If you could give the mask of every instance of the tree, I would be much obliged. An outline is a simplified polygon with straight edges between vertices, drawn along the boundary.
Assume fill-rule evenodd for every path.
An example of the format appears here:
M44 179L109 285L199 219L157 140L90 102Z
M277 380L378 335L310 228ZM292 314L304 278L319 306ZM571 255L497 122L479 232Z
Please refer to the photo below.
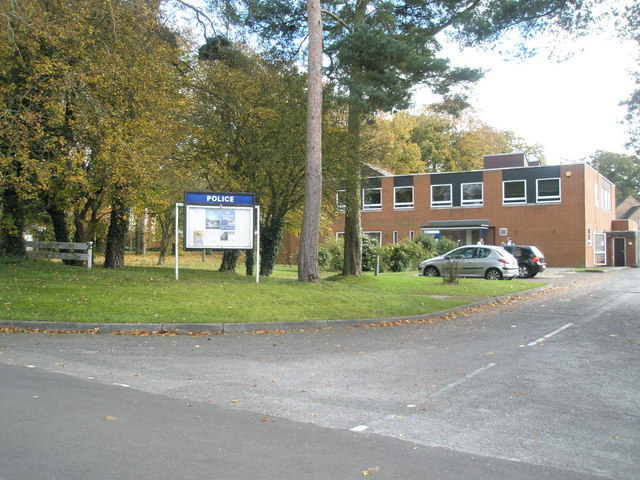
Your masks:
M141 198L144 182L153 170L150 166L175 139L168 135L168 123L174 119L171 108L181 106L175 101L181 90L176 83L179 46L177 37L160 22L158 3L91 0L79 0L75 2L48 2L41 0L27 0L11 3L0 11L4 26L0 39L0 109L0 167L3 196L9 208L3 208L3 233L21 240L25 213L32 204L49 212L57 240L68 240L67 212L73 210L75 218L75 241L87 241L87 216L94 223L110 203L113 223L110 230L107 266L122 267L125 230L128 226L128 212L134 199ZM15 241L17 251L24 247Z
M307 14L309 31L308 80L307 104L305 188L303 219L300 240L298 264L298 277L299 281L314 282L319 281L318 249L322 196L322 23L320 7L320 0L308 0Z
M634 149L637 155L640 155L640 53L636 58L636 69L634 73L636 88L629 97L629 98L622 103L627 106L627 114L625 119L629 127L629 133L630 137L629 146ZM619 29L623 38L630 38L640 46L640 4L634 2L629 6L627 6L621 16L620 28Z
M350 137L350 156L347 160L351 167L345 179L345 257L343 274L359 275L362 269L360 223L360 170L362 161L361 140L362 121L376 111L391 111L407 107L411 97L411 87L419 83L428 85L438 93L447 93L452 86L476 81L480 73L469 69L452 68L446 59L438 57L440 45L436 36L447 29L452 29L461 41L471 44L495 40L505 31L520 26L529 35L556 25L566 28L575 28L588 18L585 12L587 5L580 1L505 2L500 0L463 2L416 0L406 1L360 0L344 1L334 0L325 2L326 27L324 40L325 52L329 58L327 75L342 94L348 108L347 124ZM230 1L218 0L210 2L215 6L225 5L234 16L229 17L258 34L271 47L291 53L297 51L300 40L306 36L305 16L302 3L297 1L264 2L259 0Z
M599 151L590 157L589 163L599 172L616 185L616 199L619 201L630 195L636 196L640 196L640 159L636 156L622 154L618 154L610 152Z
M240 46L223 42L200 63L194 79L193 92L195 103L192 119L194 130L191 141L191 164L212 190L254 192L261 207L261 275L270 275L274 267L283 230L290 215L302 206L304 195L305 79L291 63L274 58L269 61ZM227 254L229 262L224 268L235 268L235 254Z

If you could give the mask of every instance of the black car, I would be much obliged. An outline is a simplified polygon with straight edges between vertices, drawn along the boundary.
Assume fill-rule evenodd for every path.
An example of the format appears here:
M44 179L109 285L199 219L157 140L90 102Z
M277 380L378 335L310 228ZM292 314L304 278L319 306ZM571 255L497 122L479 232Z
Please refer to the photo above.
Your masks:
M517 259L519 267L519 278L530 278L545 270L546 266L543 253L536 246L508 245L503 246L503 248L512 254Z

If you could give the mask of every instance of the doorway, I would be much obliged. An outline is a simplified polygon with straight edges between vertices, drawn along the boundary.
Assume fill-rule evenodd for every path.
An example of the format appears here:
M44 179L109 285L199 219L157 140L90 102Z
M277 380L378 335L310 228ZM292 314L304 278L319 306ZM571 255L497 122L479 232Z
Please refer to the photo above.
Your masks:
M614 245L613 246L614 266L626 266L626 257L625 238L614 238L613 241Z

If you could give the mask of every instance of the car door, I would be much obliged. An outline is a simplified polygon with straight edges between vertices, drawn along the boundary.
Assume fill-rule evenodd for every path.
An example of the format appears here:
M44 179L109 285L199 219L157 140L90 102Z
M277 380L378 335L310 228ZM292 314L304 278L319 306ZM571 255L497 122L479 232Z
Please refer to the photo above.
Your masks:
M474 276L484 277L486 271L490 268L494 266L495 262L495 258L493 258L492 251L491 249L483 247L478 247L476 250L476 254L474 258Z
M456 250L450 257L450 261L455 262L460 266L459 272L460 276L477 276L477 272L477 268L475 264L476 247L464 247Z

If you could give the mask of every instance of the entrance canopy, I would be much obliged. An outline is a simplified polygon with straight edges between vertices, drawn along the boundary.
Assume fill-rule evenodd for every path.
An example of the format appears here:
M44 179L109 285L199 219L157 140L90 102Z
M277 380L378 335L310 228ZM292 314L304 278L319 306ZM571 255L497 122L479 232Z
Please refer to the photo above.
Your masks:
M442 231L455 231L478 230L489 230L489 220L481 220L455 220L435 221L431 221L425 226L421 227L423 231L433 231L437 230Z

